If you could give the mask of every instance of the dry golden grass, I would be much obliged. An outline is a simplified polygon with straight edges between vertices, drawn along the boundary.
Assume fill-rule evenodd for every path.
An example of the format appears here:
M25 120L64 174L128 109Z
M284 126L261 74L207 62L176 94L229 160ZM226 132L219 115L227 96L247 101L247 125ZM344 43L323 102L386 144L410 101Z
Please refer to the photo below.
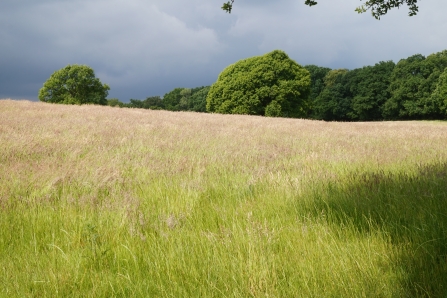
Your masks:
M76 181L100 185L118 181L124 184L132 176L129 172L144 172L148 177L165 176L179 176L186 179L185 183L200 187L200 181L209 169L226 170L251 176L253 180L268 176L272 179L279 179L286 174L289 179L335 179L346 166L351 171L355 168L367 167L371 170L398 168L403 165L432 163L447 159L447 150L444 150L447 138L447 126L442 122L404 122L330 123L318 121L241 116L126 109L96 106L77 106L55 105L25 101L1 100L0 105L0 135L1 167L0 178L13 184L19 181L39 185L50 185L65 181ZM7 196L8 192L3 189L2 196Z

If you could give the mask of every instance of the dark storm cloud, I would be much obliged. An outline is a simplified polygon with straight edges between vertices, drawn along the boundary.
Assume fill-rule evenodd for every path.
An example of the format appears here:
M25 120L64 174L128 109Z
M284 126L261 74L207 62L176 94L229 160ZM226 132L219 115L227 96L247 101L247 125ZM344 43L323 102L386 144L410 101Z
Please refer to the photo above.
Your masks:
M447 48L447 23L444 13L447 9L447 1L441 0L424 1L420 3L420 13L415 17L408 17L406 8L392 11L378 22L368 14L358 15L353 10L362 2L355 0L319 1L318 5L310 8L298 0L261 1L255 0L237 0L232 15L224 13L220 8L223 0L193 0L186 2L182 0L77 0L55 1L48 0L34 1L8 0L0 2L0 41L0 98L18 98L37 99L37 91L53 72L69 64L86 64L92 67L101 81L111 86L110 97L117 97L124 101L130 99L163 94L176 87L193 87L211 84L223 68L237 60L278 49L284 50L300 64L314 64L336 68L353 68L373 64L382 60L398 60L417 53L427 55Z

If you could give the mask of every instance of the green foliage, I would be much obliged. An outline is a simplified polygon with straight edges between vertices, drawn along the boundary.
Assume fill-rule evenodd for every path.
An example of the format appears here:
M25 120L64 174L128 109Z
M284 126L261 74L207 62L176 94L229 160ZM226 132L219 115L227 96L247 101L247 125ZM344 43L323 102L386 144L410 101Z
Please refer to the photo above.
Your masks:
M209 86L205 87L201 87L193 88L176 88L164 95L163 100L164 108L171 111L187 111L206 112L206 98L210 88Z
M114 107L118 106L119 107L123 107L125 104L120 101L116 98L111 98L113 99L107 99L107 105L110 106Z
M441 75L447 66L447 50L424 57L419 54L400 60L396 66L393 61L381 62L374 65L348 71L345 69L328 71L322 81L321 77L325 70L312 65L307 67L313 77L312 84L312 109L309 114L309 118L333 121L365 121L389 119L446 119L445 106L441 93L434 93L435 89L443 90L443 83L438 83Z
M154 96L148 97L144 100L134 99L130 99L130 103L123 103L116 99L112 99L108 101L108 105L114 106L118 105L121 107L136 108L158 110L185 111L206 112L206 97L210 88L209 86L193 88L176 88L168 93L162 98L159 96Z
M124 103L124 107L135 108L147 109L158 110L165 108L164 107L162 99L158 96L150 96L152 97L148 97L144 100L132 99L131 98L129 103L125 104Z
M232 8L234 1L235 0L231 0L223 4L222 9L227 12L230 13L231 13Z
M329 87L333 87L337 82L338 84L339 79L345 75L349 70L347 69L335 69L328 72L324 79L325 86L331 88Z
M331 69L326 67L322 67L314 65L307 65L303 67L310 72L311 80L311 91L310 98L315 99L324 88L324 79L328 73Z
M441 75L440 75L435 91L432 93L431 98L431 102L436 103L440 106L440 111L444 116L444 118L447 118L447 67Z
M405 59L400 60L395 67L391 76L391 83L389 88L391 96L384 105L383 110L383 116L387 119L441 119L444 117L441 112L441 108L438 101L433 101L431 94L435 91L439 77L447 66L447 50L430 55L426 58L422 55L418 54Z
M182 107L185 107L185 98L183 97L187 96L187 93L183 92L182 94L182 92L184 88L176 88L171 91L167 93L163 96L163 102L166 109L172 111L178 111L182 110ZM181 102L183 98L183 102L181 104Z
M188 110L189 104L189 99L191 96L192 92L190 88L183 88L180 93L181 98L180 98L178 106L179 106L179 110Z
M323 90L325 86L324 81L324 79L327 74L331 69L326 67L321 67L314 65L307 65L303 67L308 70L310 74L311 78L311 91L309 96L309 100L311 107L311 111L313 111L313 105L315 101L318 96ZM309 118L315 118L315 116L311 114L309 114Z
M362 120L360 121L381 120L381 107L389 96L388 88L391 74L395 64L390 60L389 62L381 62L375 65L356 69L349 71L345 69L333 70L328 72L324 79L324 88L314 101L312 117L316 119L343 121Z
M287 56L283 51L276 50L267 54L242 60L227 67L219 76L217 81L211 87L207 99L207 111L228 114L266 115L266 109L273 101L277 102L267 111L278 111L278 104L280 108L280 116L291 117L303 117L307 115L308 109L308 97L310 93L310 75L308 71Z
M281 105L275 100L274 100L268 104L265 110L265 116L272 117L280 117L282 113L281 112Z
M356 8L355 11L359 13L364 13L371 9L372 16L378 19L382 16L387 14L390 9L402 7L405 3L409 9L409 16L413 16L417 14L418 10L417 1L419 0L368 0L362 5ZM231 0L223 4L222 9L227 12L231 13L233 6L234 0ZM313 6L319 4L313 0L305 0L304 4L309 6Z
M371 9L372 16L378 19L382 16L387 14L390 9L397 8L407 3L409 10L409 16L413 16L417 14L418 10L417 1L419 0L368 0L361 6L356 8L357 13L363 13Z
M51 103L74 104L92 104L107 105L107 97L110 87L106 84L103 85L97 77L96 79L93 69L85 65L69 65L53 73L40 90L38 96L41 101Z
M352 105L353 117L361 121L382 120L382 113L381 108L382 106L390 96L388 89L390 82L391 74L395 66L394 62L390 61L385 62L381 61L373 66L364 67L358 70L349 87L352 95Z
M351 97L348 93L349 89L345 87L347 79L346 75L350 72L346 69L336 69L328 72L324 79L325 88L323 90L315 100L313 106L313 114L315 119L320 119L330 121L337 121L350 120L351 104Z
M189 103L190 109L191 111L200 112L206 112L206 99L210 89L210 85L205 87L201 87L193 88L191 97L189 99Z
M147 97L143 103L143 108L149 109L156 110L164 109L165 108L163 100L160 96L150 96L152 97Z
M163 109L164 107L162 99L158 96L150 96L152 97L148 97L144 100L132 99L131 98L129 103L128 104L124 104L125 107L134 108L148 109L157 110Z
M106 84L101 84L90 67L79 65L70 65L54 73L47 81L39 92L40 101L69 104L99 104L113 106L159 110L230 113L257 115L263 115L273 117L298 117L331 121L364 121L426 119L447 119L446 79L447 57L447 50L424 57L419 54L400 60L397 65L391 61L382 61L374 65L351 70L343 69L333 70L315 65L300 66L281 51L274 51L265 55L242 60L226 68L213 86L205 86L194 88L175 88L163 96L149 96L145 100L131 99L129 103L123 103L116 98L106 99L109 88Z

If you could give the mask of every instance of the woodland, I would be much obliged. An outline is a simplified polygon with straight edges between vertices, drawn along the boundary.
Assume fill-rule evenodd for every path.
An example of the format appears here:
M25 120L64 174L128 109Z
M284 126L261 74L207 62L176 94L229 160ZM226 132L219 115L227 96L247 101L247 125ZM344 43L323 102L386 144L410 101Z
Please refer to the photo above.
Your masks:
M304 69L308 71L311 79L306 114L299 114L299 118L333 121L370 121L393 120L437 120L447 119L447 50L425 56L417 53L396 63L392 61L381 61L371 66L353 69L335 69L314 65L305 65ZM115 98L108 99L106 104L113 106L159 110L207 112L207 97L211 86L203 86L194 88L176 88L162 96L150 96L143 100L137 99L131 99L127 104ZM293 117L293 115L280 115L284 117Z

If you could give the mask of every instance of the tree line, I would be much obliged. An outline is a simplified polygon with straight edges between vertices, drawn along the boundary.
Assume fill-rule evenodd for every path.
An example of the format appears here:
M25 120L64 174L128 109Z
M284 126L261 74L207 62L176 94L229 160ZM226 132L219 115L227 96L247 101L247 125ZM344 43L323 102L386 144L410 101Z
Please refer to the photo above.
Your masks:
M180 111L206 112L206 98L209 92L210 86L201 86L203 87L189 88L176 88L165 94L162 99L160 96L150 96L143 100L135 99L130 99L128 103L121 102L118 98L107 99L107 105L112 106L132 108L137 108L157 110Z
M374 65L350 70L346 69L332 69L315 65L307 65L303 67L310 73L310 89L308 93L305 113L284 115L288 117L295 117L331 121L358 121L447 119L447 50L426 56L417 54L401 60L396 64L392 61L381 61ZM129 103L124 103L116 99L107 99L107 105L114 106L160 110L179 111L210 112L210 104L212 100L208 97L208 110L207 99L211 86L204 86L196 88L176 88L163 96L154 96L148 97L144 100L131 99ZM238 80L237 85L252 85L249 80L243 84ZM256 77L264 76L268 73L264 71ZM211 112L222 112L218 110L211 110ZM245 64L250 59L244 59ZM226 83L227 90L230 85Z
M332 69L315 65L302 66L291 59L282 51L276 50L264 55L241 60L225 68L213 85L194 88L176 88L162 96L150 96L143 100L131 99L127 104L115 98L106 99L110 88L107 84L103 84L96 78L92 69L85 65L69 65L53 73L39 91L39 99L44 102L70 104L94 104L144 109L258 115L278 117L304 118L331 121L422 120L447 119L447 50L425 56L417 54L401 60L396 64L392 61L381 61L374 65L350 70L346 69Z
M351 70L343 69L333 70L312 65L306 67L311 74L312 82L310 99L312 106L309 118L326 120L347 121L398 120L447 119L447 50L427 56L417 54L401 60L396 64L392 61L380 62L374 65Z

